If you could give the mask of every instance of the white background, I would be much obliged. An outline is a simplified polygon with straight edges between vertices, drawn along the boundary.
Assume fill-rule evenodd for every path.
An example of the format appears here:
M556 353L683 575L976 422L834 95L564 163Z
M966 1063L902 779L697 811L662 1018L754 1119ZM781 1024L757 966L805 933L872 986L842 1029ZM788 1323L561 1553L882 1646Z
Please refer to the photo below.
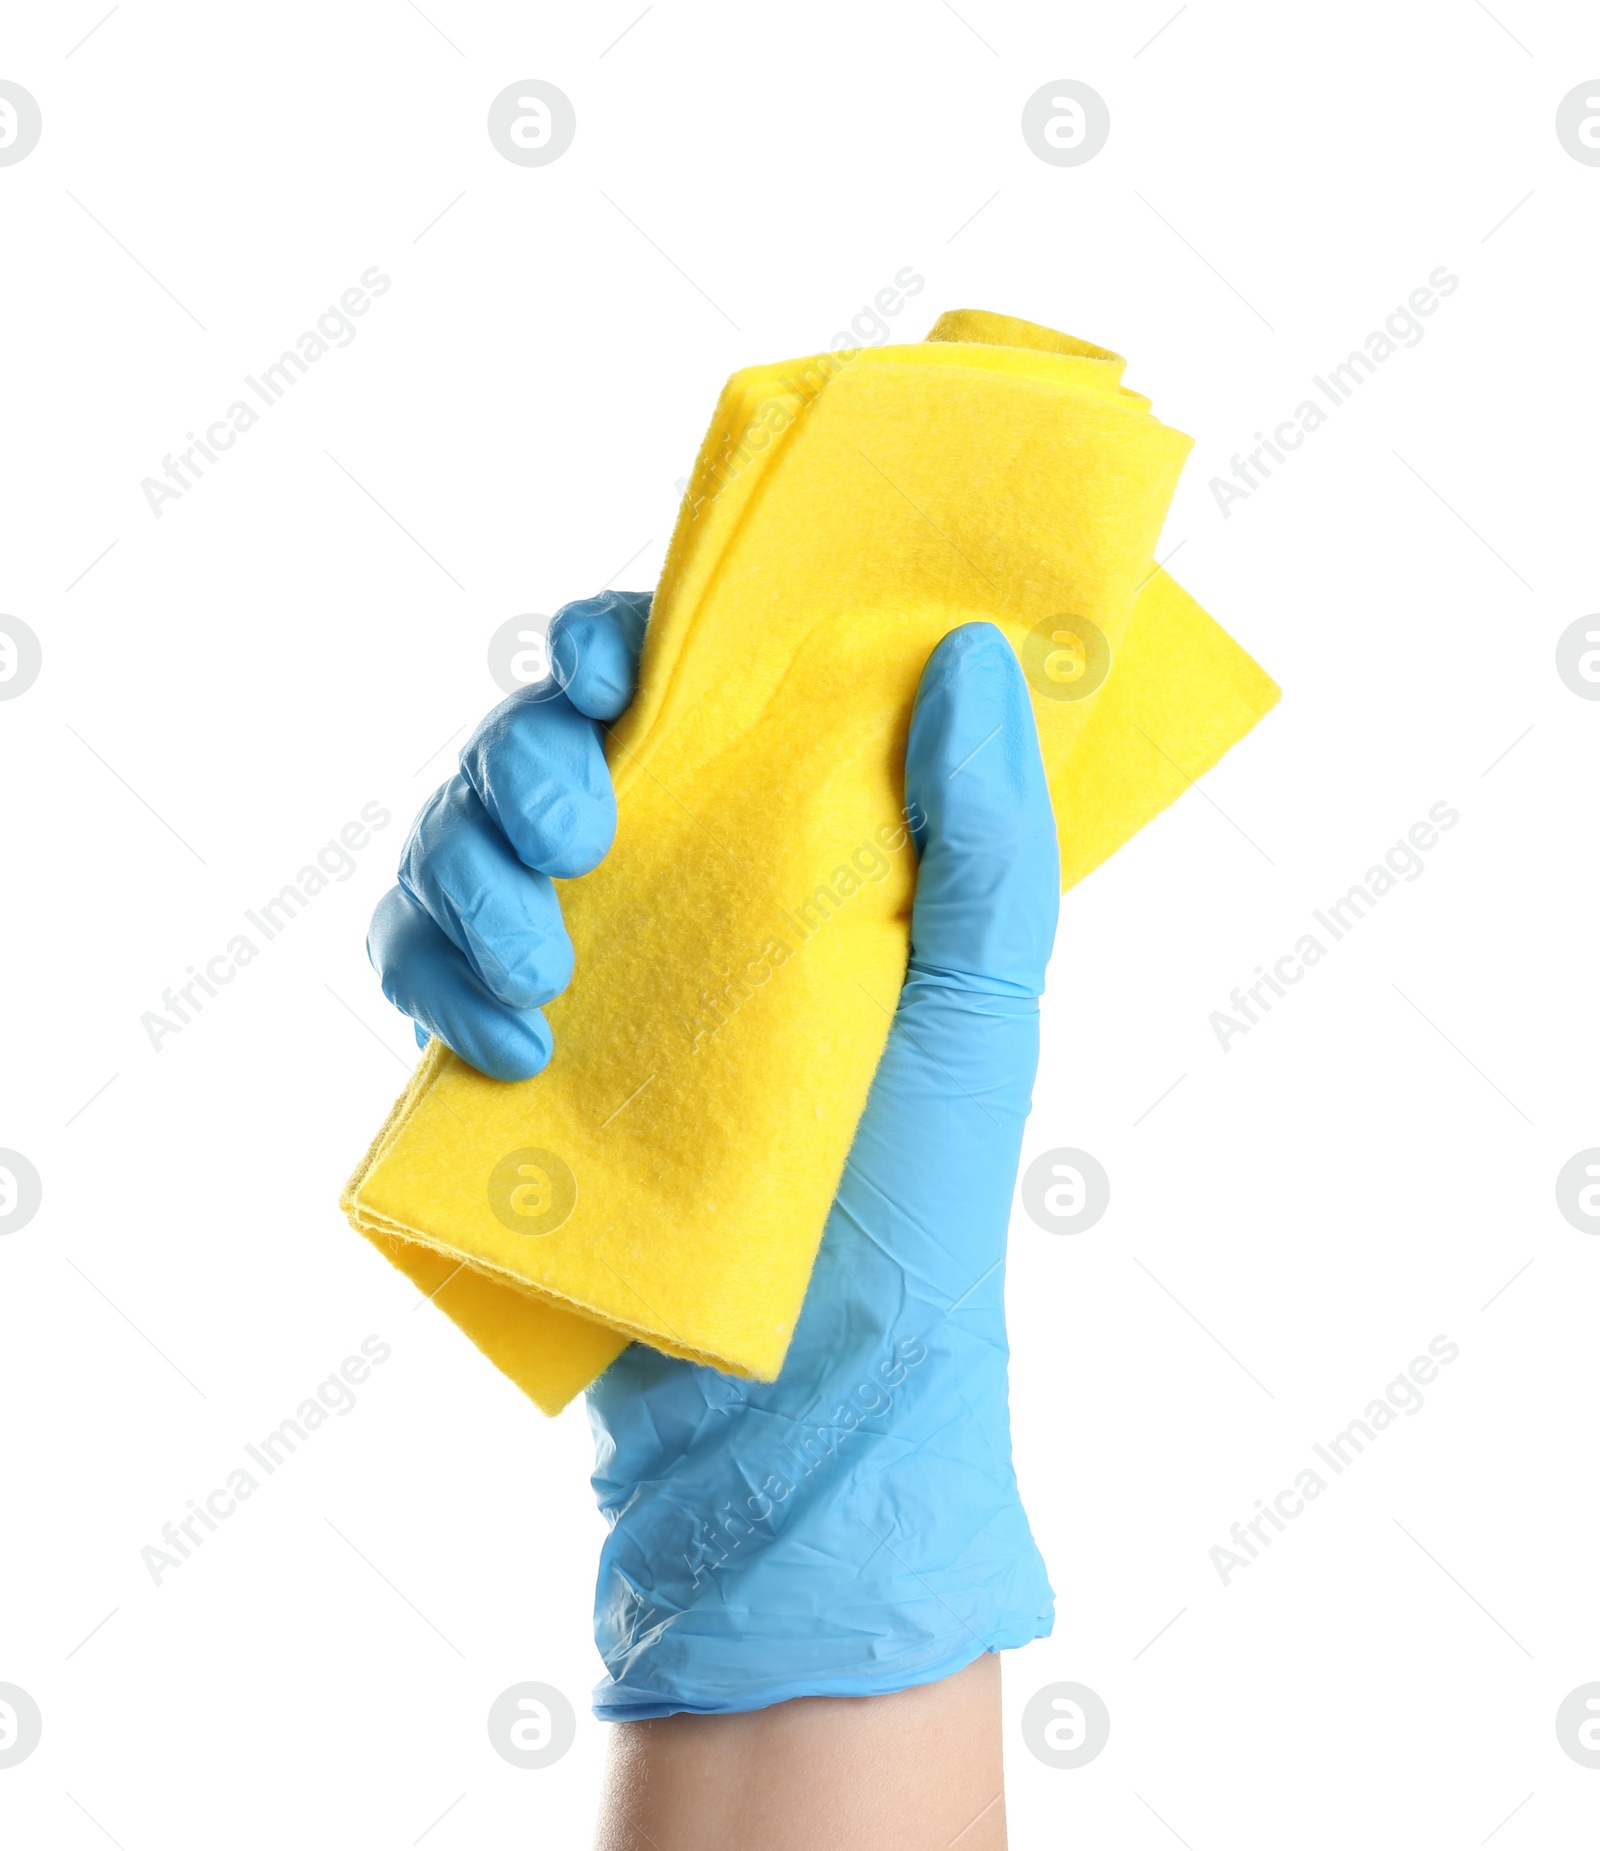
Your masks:
M783 6L519 7L474 0L226 7L125 0L95 31L99 4L16 9L0 64L43 108L38 149L0 174L5 350L0 603L43 639L40 681L0 710L7 882L0 1140L38 1165L45 1206L0 1245L4 1468L0 1673L42 1708L42 1746L0 1777L0 1833L16 1846L581 1845L589 1833L606 1732L586 1715L596 1518L582 1405L547 1423L343 1224L334 1198L416 1055L364 960L364 927L414 811L495 689L484 650L497 625L611 583L649 586L717 387L736 365L816 351L907 264L928 280L894 331L915 340L944 307L986 306L1114 346L1160 416L1197 440L1162 543L1175 573L1284 685L1283 705L1206 781L1067 899L1046 1008L1046 1056L1026 1153L1081 1145L1111 1173L1112 1208L1094 1230L1060 1238L1016 1215L1010 1274L1018 1471L1059 1598L1056 1636L1005 1660L1013 1844L1561 1846L1593 1836L1600 1780L1558 1746L1556 1704L1600 1672L1593 1419L1600 1245L1557 1213L1556 1171L1600 1136L1594 1072L1594 705L1557 679L1555 639L1595 605L1595 169L1557 143L1556 104L1600 67L1594 16L1558 3L1041 7L982 0ZM202 481L155 519L138 485L373 264L393 288ZM153 1052L139 1018L372 800L394 822L196 1021ZM1461 822L1268 1018L1223 1053L1207 1019L1441 799ZM372 1332L394 1353L337 1418L157 1588L139 1557ZM1275 477L1223 519L1208 486L1441 264L1461 287ZM1224 1586L1207 1555L1442 1332L1460 1358L1256 1563ZM580 1710L576 1747L547 1772L513 1770L489 1747L488 1704L524 1678L557 1685ZM1016 1732L1025 1699L1060 1678L1090 1684L1111 1710L1110 1746L1077 1772L1041 1766ZM1094 85L1111 109L1110 143L1084 167L1047 166L1022 141L1023 102L1062 76ZM512 166L486 136L489 100L529 76L572 97L578 137L553 166Z

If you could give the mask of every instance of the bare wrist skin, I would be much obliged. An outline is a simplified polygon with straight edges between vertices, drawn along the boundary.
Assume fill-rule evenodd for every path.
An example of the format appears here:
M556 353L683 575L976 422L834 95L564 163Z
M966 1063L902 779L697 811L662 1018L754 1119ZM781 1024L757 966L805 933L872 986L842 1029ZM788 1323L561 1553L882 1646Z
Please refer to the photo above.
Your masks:
M595 1851L925 1851L954 1844L962 1851L1004 1851L1006 1836L1003 1793L999 1657L987 1652L961 1671L935 1683L868 1697L805 1697L743 1714L685 1715L615 1724Z

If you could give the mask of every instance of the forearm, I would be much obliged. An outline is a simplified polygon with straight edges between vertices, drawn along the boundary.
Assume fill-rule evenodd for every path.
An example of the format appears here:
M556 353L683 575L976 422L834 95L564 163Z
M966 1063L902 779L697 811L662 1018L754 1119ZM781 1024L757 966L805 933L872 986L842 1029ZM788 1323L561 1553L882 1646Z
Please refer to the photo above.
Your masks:
M596 1851L795 1851L917 1851L958 1842L961 1851L1003 1851L1006 1841L1002 1787L1000 1670L998 1656L985 1652L963 1671L935 1683L868 1697L807 1697L739 1714L685 1715L615 1725Z

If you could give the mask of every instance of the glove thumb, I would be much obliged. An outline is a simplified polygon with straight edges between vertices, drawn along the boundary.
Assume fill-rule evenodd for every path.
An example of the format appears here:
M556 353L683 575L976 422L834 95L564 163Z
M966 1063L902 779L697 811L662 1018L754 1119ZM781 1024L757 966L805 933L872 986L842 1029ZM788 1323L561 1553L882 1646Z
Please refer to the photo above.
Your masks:
M907 811L920 862L911 927L910 976L981 993L1037 998L1042 992L1059 911L1059 861L1056 832L1028 690L1016 655L995 625L974 621L944 636L924 669L913 713L906 759Z

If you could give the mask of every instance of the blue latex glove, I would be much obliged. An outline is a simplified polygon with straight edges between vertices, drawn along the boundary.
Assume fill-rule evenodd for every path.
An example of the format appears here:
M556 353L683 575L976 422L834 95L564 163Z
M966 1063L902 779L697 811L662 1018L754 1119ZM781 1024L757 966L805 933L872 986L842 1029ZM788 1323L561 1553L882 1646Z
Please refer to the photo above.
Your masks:
M598 1453L594 1483L611 1531L602 1551L594 1631L609 1674L595 1692L596 1714L611 1719L754 1709L799 1695L869 1695L943 1678L986 1651L1021 1645L1051 1630L1053 1599L1011 1472L1002 1273L1010 1202L1037 1057L1037 1003L1054 934L1059 884L1055 831L1028 697L1015 654L991 625L970 624L946 637L928 660L913 717L906 764L907 809L920 861L908 976L827 1227L800 1320L778 1383L754 1385L633 1344L588 1394ZM550 920L530 899L485 898L460 869L491 883L499 866L526 882L504 843L492 859L478 817L451 784L426 809L402 865L403 889L380 905L371 943L387 995L475 1063L535 1072L549 1056L549 1034L531 1009L571 967L545 948ZM594 761L539 742L548 706L513 697L489 719L462 756L472 793L499 790L499 811L525 829L547 803L587 821L564 841L590 867L609 843L614 814L588 821ZM597 711L585 657L620 713L642 630L643 605L569 605L551 631L575 656L566 700L580 714ZM530 984L508 998L511 969L529 972Z

